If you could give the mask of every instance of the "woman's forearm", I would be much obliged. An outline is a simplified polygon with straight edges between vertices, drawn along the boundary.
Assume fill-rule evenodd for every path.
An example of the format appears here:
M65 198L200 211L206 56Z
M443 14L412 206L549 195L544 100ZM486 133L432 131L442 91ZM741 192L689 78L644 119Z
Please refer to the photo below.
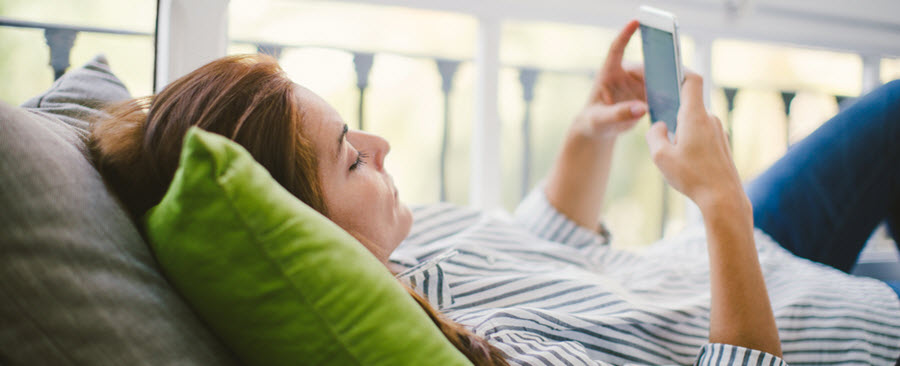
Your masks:
M759 350L781 356L781 349L778 333L759 262L753 235L752 207L748 199L742 194L730 195L739 199L712 199L700 205L708 237L711 285L710 342L730 344Z
M596 230L598 223L602 204L610 171L615 138L599 140L589 138L580 134L576 131L571 130L551 170L545 190L548 200L555 208L577 224L591 230Z
M616 136L632 128L647 111L645 91L642 67L631 67L627 69L622 66L622 58L627 44L639 26L638 22L633 20L626 25L612 43L605 62L598 71L586 104L571 126L564 145L551 170L545 190L548 200L555 208L580 226L597 231L600 211L608 180Z

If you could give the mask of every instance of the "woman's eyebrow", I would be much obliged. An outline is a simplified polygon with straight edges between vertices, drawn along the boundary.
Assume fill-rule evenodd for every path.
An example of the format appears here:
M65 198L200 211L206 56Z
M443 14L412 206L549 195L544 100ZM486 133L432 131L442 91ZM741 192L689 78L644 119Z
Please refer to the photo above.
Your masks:
M347 135L348 129L348 125L344 123L343 128L338 140L338 144L335 156L335 160L339 160L341 149L342 151L342 146L346 133Z

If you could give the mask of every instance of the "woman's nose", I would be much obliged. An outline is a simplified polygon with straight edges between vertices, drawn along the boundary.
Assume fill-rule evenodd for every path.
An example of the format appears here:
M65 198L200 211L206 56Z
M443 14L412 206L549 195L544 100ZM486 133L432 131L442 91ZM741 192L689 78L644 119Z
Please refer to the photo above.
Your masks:
M369 153L372 158L372 162L376 165L379 170L383 169L383 165L385 157L389 152L391 148L389 142L385 139L377 135L361 131L352 131L351 133L354 141L350 141L358 149Z

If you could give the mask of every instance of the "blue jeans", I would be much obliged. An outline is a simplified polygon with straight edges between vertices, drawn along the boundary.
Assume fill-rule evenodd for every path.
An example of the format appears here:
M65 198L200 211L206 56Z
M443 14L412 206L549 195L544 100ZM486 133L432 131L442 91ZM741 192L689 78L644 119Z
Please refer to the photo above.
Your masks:
M869 236L879 223L886 220L896 242L900 236L900 79L887 84L859 99L854 104L831 119L806 138L792 146L785 155L766 171L747 185L746 190L753 206L755 226L769 234L782 246L798 256L825 264L846 272L852 270ZM900 282L888 283L900 297Z

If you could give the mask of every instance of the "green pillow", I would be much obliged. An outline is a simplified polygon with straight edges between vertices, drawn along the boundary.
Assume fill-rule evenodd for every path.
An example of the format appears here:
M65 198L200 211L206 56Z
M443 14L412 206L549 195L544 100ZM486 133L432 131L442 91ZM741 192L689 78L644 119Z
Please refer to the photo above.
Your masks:
M244 362L250 365L471 365L465 357L452 346L382 264L349 234L287 192L241 146L223 137L194 127L186 135L179 168L165 197L146 217L148 237L157 258L168 278L208 324Z

